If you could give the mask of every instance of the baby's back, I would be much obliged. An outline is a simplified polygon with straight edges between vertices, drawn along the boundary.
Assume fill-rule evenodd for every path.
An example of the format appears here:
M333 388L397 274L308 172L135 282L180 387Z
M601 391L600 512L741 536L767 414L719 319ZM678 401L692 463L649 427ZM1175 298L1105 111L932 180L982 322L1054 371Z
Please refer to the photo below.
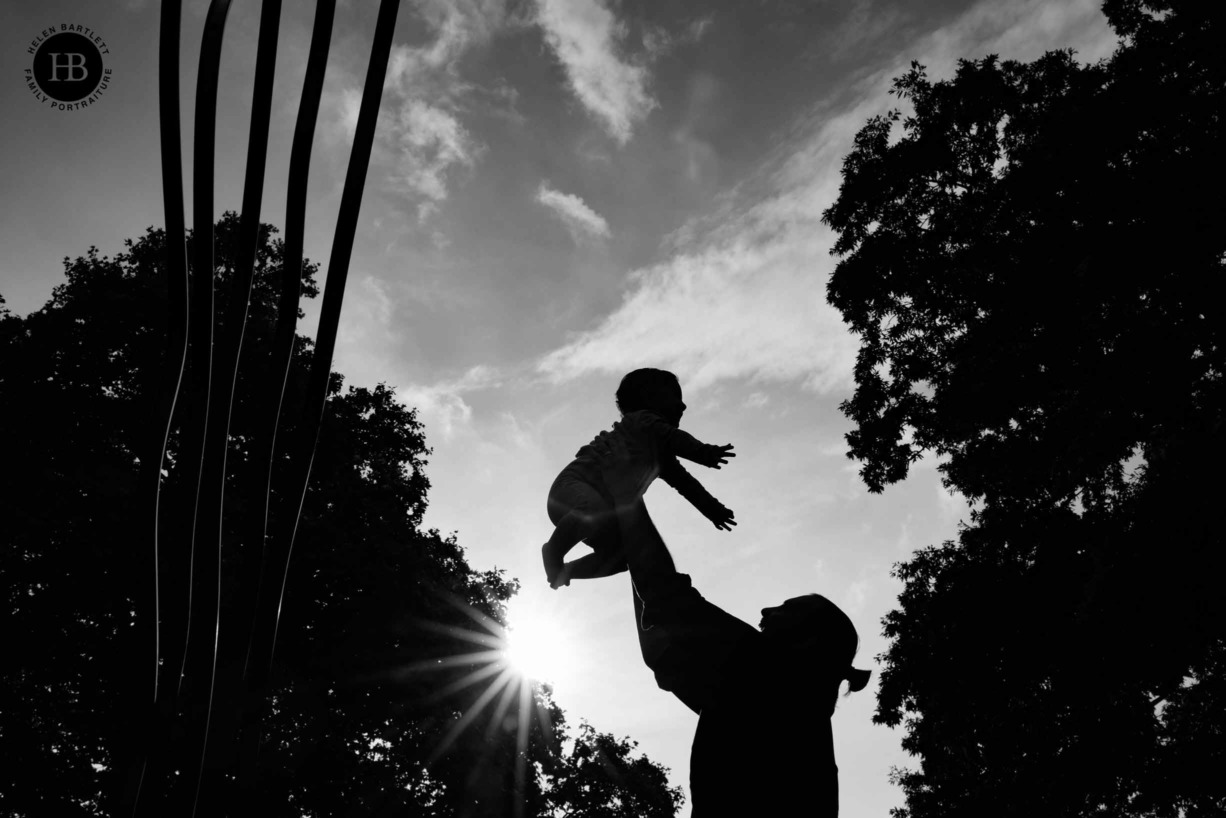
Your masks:
M645 410L637 410L623 415L619 422L612 426L608 433L620 436L632 444L643 445L646 441L655 439L660 428L669 425L658 414ZM563 472L603 489L603 482L601 478L596 444L604 430L588 443L581 447Z

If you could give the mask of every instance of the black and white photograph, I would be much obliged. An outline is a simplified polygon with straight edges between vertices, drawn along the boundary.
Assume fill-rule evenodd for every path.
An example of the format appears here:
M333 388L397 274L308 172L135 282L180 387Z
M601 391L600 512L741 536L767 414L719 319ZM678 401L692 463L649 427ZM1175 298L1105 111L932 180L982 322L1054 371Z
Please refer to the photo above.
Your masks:
M0 570L6 655L0 666L0 818L1221 818L1226 806L1226 3L1199 0L0 0Z

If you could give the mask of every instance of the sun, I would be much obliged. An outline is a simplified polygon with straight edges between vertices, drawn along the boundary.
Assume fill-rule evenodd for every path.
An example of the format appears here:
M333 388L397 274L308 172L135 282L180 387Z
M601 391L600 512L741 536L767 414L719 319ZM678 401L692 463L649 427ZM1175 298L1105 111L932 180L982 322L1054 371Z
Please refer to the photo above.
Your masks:
M451 637L460 651L440 657L428 658L395 669L394 677L471 668L459 678L437 688L431 696L441 700L468 690L479 690L438 741L427 762L429 766L447 754L458 738L483 718L487 737L500 727L515 727L518 758L516 765L516 792L524 792L529 771L525 760L533 724L537 724L548 742L553 734L550 696L536 683L569 684L574 666L565 629L555 624L564 619L545 615L545 610L519 599L508 607L506 626L453 595L442 594L442 599L471 619L476 627L422 621L417 624L424 629Z
M526 605L514 606L509 613L505 641L504 655L512 668L527 677L559 687L567 686L573 680L574 664L571 660L573 653L566 631L559 624Z

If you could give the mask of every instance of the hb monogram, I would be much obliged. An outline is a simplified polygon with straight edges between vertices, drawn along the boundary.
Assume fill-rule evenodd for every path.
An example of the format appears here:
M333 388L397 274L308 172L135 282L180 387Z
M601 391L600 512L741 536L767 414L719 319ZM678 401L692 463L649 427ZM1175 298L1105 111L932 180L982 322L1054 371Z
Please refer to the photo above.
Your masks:
M51 59L51 72L50 81L82 81L88 77L88 71L86 67L86 56L81 53L71 53L52 52L48 54ZM65 69L68 74L64 77L60 76L60 69ZM67 58L64 62L59 58Z

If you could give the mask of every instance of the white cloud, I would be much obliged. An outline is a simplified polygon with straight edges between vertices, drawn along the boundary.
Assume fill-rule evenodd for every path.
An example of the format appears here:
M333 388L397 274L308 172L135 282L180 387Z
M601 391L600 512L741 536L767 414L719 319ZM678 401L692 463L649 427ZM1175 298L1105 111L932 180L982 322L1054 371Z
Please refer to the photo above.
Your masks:
M646 25L642 34L643 47L647 57L653 60L664 56L679 46L691 45L699 42L714 21L714 16L710 14L694 20L686 26L678 33L670 33L666 28L659 26Z
M764 407L770 402L770 398L766 393L759 391L755 391L745 399L744 404L747 408L758 409Z
M345 88L340 91L338 96L333 103L336 109L336 119L337 125L346 146L351 146L356 130L362 95L361 89L356 88ZM376 132L378 136L378 127Z
M549 187L547 183L542 183L537 191L536 201L548 208L561 219L577 243L582 237L607 238L611 235L607 221L592 209L577 195L563 193Z
M423 0L414 7L434 35L420 46L393 45L384 84L382 111L376 134L377 150L373 159L384 179L418 205L419 218L423 221L446 200L456 171L476 165L484 147L461 122L462 115L474 109L499 109L495 112L514 117L515 91L502 84L486 89L463 80L459 70L460 60L470 49L489 40L507 21L505 0ZM335 109L336 128L347 143L352 143L361 96L359 76L348 76L339 92L330 94L330 103Z
M695 43L701 40L714 21L714 14L709 14L691 22L682 38L682 42Z
M689 387L697 389L723 379L749 377L759 380L801 380L811 388L825 392L847 386L856 348L836 312L825 304L821 266L827 266L828 239L811 224L803 236L798 230L784 242L748 234L672 258L664 263L632 274L632 289L619 309L600 326L583 334L541 360L537 368L553 381L563 381L591 371L612 373L646 365L664 365L680 373Z
M538 21L544 32L546 41L564 67L572 90L581 103L602 123L608 133L621 144L628 142L635 124L644 119L657 104L647 90L648 73L644 67L623 61L617 53L617 43L626 36L626 27L598 0L537 0Z
M419 206L419 214L423 220L447 197L446 179L450 170L458 166L473 166L480 147L467 131L451 113L418 100L410 100L398 113L395 131L395 138L399 148L398 162L393 174L407 189L425 200Z
M850 89L852 101L836 111L827 103L815 107L799 141L782 148L743 189L768 191L749 201L745 193L707 221L696 222L676 232L671 258L632 273L623 303L597 327L576 336L538 361L538 370L556 382L593 372L610 373L648 364L676 369L693 388L732 378L797 381L822 393L848 389L858 342L845 329L840 315L825 302L825 286L836 262L828 253L835 236L819 222L822 211L836 199L842 158L851 149L853 137L868 117L899 104L888 92L891 78L903 72L911 58L931 65L930 77L948 76L957 57L995 52L1006 58L1031 59L1048 49L1074 46L1088 59L1108 52L1114 40L1093 0L1078 0L1054 8L1045 3L992 0L975 7L952 24L929 35Z
M355 275L350 277L345 290L344 306L339 321L336 347L333 359L334 369L345 374L347 383L354 385L370 385L385 379L392 363L390 351L394 343L393 322L395 306L385 284L372 275ZM308 320L317 320L319 307L314 301L306 309Z
M412 385L395 390L404 404L417 409L429 435L440 434L445 441L450 440L460 428L468 426L472 419L472 408L464 398L465 394L497 387L502 381L496 370L483 365L476 365L457 378L426 385Z

